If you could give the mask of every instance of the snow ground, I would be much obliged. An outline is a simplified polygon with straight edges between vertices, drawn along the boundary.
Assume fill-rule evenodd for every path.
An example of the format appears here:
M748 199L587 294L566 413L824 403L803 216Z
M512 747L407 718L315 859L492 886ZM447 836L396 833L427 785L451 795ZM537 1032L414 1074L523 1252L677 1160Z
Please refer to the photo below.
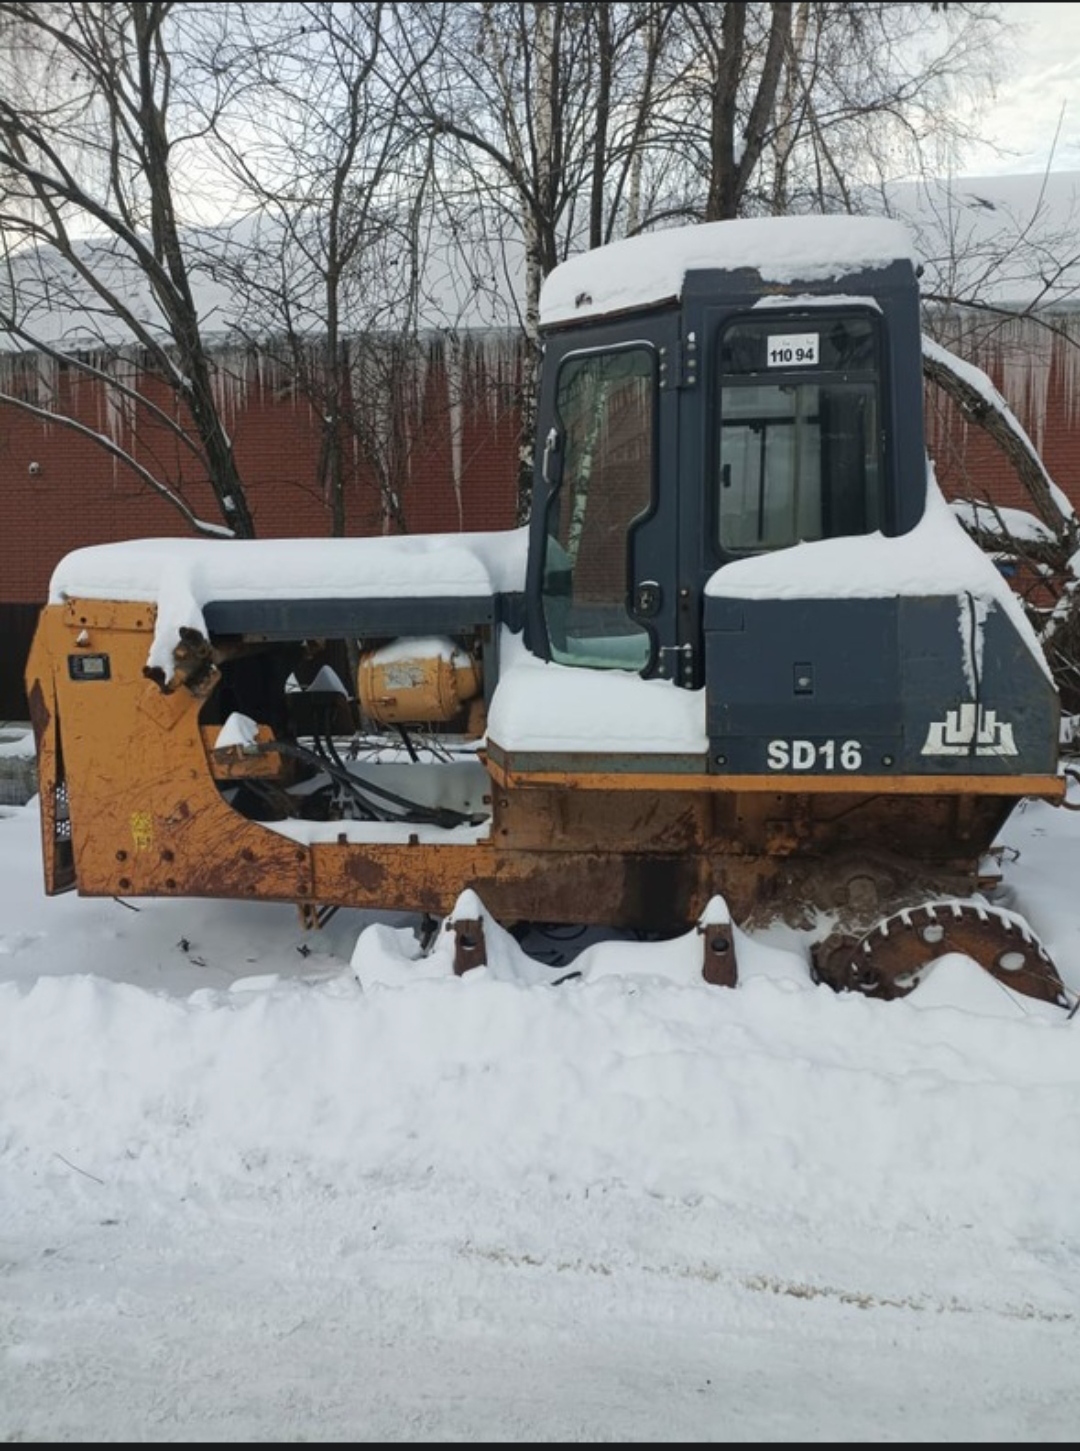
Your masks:
M444 947L418 965L410 920L342 911L314 935L283 905L42 897L35 802L0 812L0 1441L1074 1441L1080 1418L1080 1018L1014 996L961 957L940 961L910 998L889 1004L832 995L781 944L739 938L741 986L731 992L696 983L685 943L594 945L582 977L552 988L484 971L453 979ZM1072 989L1080 989L1080 814L1028 802L1006 824L1005 903L1028 914Z

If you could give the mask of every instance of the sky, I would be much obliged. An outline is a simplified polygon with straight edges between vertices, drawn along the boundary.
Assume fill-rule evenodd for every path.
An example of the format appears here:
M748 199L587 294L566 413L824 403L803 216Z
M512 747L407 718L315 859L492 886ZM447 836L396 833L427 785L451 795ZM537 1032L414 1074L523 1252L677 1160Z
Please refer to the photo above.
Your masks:
M1006 3L1001 7L1004 19L1015 29L1006 47L1000 85L982 128L986 145L974 149L966 158L962 174L974 176L1037 172L1049 166L1058 171L1080 169L1080 3Z

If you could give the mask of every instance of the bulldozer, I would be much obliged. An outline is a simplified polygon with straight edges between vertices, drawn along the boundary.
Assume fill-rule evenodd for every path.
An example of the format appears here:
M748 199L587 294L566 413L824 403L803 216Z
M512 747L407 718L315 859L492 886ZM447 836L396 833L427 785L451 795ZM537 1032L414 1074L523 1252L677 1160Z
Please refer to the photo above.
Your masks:
M317 540L149 539L79 548L57 564L27 662L27 686L37 747L45 891L120 897L210 897L295 903L308 928L342 907L416 913L425 943L441 925L453 934L456 973L485 963L485 919L522 933L533 923L574 923L660 936L700 930L702 980L737 987L736 935L782 921L804 935L811 978L836 990L899 999L946 953L965 953L1012 990L1069 1009L1074 996L1028 922L992 901L1000 867L991 850L1011 812L1024 799L1065 803L1058 695L1035 636L1010 585L964 531L937 486L924 442L919 265L906 229L887 219L811 216L713 222L642 235L571 257L547 276L540 298L541 365L530 522L512 530Z

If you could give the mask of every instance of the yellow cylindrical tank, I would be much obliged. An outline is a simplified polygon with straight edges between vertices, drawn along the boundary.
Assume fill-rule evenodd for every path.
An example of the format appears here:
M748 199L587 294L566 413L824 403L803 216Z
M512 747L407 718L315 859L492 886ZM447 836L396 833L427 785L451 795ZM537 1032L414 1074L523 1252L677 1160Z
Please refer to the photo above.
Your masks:
M357 695L364 712L379 724L403 724L423 722L447 722L455 718L466 704L481 693L482 672L479 660L448 637L403 637L361 655L358 671Z

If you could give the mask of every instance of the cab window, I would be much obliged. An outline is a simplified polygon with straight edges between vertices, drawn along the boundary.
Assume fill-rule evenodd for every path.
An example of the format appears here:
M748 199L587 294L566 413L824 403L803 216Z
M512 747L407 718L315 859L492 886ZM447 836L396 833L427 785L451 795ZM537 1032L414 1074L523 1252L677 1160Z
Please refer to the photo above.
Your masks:
M882 526L883 473L879 357L876 317L866 313L814 313L796 317L781 313L733 322L720 334L719 437L716 464L716 517L718 543L724 552L761 551L824 538L872 532Z

